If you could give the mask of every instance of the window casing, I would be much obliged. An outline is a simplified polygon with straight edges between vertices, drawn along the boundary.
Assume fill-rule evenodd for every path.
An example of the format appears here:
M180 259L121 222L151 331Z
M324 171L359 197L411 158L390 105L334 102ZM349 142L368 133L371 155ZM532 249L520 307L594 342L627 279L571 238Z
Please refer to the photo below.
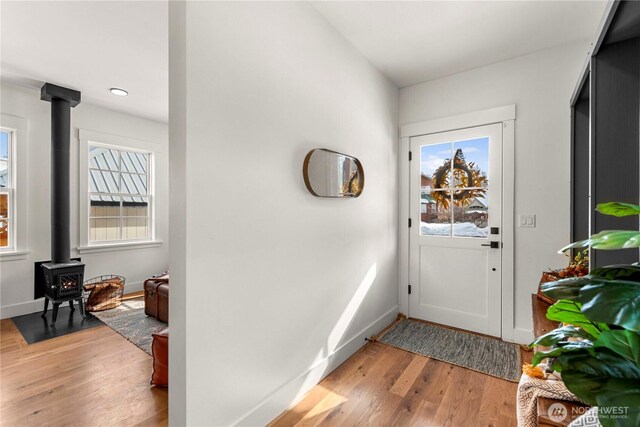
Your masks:
M15 160L14 156L15 136L15 131L5 128L0 128L0 251L4 252L15 250L15 240L16 236L15 229Z
M89 141L87 153L88 179L88 241L89 245L153 240L154 231L153 210L153 153L148 151L97 143Z

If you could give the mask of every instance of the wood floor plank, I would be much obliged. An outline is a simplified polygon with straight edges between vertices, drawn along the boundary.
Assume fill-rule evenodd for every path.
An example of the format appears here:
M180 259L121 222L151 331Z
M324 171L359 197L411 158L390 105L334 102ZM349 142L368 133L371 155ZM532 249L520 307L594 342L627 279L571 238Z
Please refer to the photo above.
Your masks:
M443 423L442 425L458 426L462 425L475 424L477 421L477 415L482 399L484 391L484 387L487 380L487 376L476 372L469 373L466 369L461 369L459 374L465 377L464 387L458 381L454 381L450 386L445 399L449 399L448 405L443 405L440 407L449 406L452 408L446 419L451 421ZM435 420L436 423L440 421L437 414Z
M434 420L437 425L444 427L454 426L453 421L457 412L464 408L466 401L460 392L467 384L470 375L468 370L455 366L450 371L448 385L444 393Z
M451 372L454 368L454 366L435 360L429 360L410 388L402 403L397 409L390 421L389 425L400 426L424 423L427 422L434 422L437 411L441 404L444 395L449 386L451 378Z
M324 398L319 401L311 410L307 412L299 422L294 425L300 427L305 426L316 426L322 424L330 413L337 407L348 400L343 395L330 391L328 391Z
M361 402L357 409L348 420L341 424L347 426L384 426L388 425L389 421L393 416L397 408L402 402L402 398L381 388L372 398L369 402Z
M321 386L316 386L311 391L306 394L304 398L300 403L300 404L290 410L285 412L278 418L272 422L269 426L280 425L284 425L291 426L296 424L302 420L302 418L324 399L330 391L326 388Z
M403 372L390 390L390 392L401 397L405 397L410 388L424 368L429 359L425 357L415 356L407 368Z
M363 363L356 363L357 367L354 375L346 371L339 374L343 380L331 388L340 397L335 397L330 401L334 403L330 408L325 404L326 407L323 412L317 414L309 421L305 425L349 425L349 417L359 413L357 405L365 399L361 394L368 393L371 389L371 384L376 382L386 374L389 368L393 366L395 359L391 354L381 353L375 358L368 357L362 360ZM331 379L328 380L327 385L331 385ZM311 412L318 412L315 408ZM359 395L362 398L354 398ZM351 396L348 399L344 396ZM308 423L312 420L312 424Z
M515 395L517 384L485 375L480 373L374 342L368 344L328 376L299 403L271 423L272 427L299 425L328 426L383 426L388 427L423 426L471 426L511 427L516 425Z
M118 426L139 425L148 426L166 426L168 422L168 397L167 389L149 386L152 363L151 357L108 327L102 326L27 345L10 319L4 319L0 324L1 335L0 348L0 424L4 426Z
M168 407L162 410L142 421L134 425L134 427L153 427L161 425L168 425Z

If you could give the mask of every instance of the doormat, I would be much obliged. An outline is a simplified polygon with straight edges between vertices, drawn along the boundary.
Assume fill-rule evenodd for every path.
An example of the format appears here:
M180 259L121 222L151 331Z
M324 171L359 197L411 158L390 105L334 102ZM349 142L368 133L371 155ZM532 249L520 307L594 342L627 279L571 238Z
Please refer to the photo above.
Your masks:
M521 375L521 360L520 349L518 345L492 338L433 325L410 319L403 319L383 334L377 341L398 348L502 379L518 383Z
M169 325L145 314L144 311L144 302L142 298L138 298L123 301L121 305L113 309L91 313L116 332L150 355L151 355L152 334L160 331Z

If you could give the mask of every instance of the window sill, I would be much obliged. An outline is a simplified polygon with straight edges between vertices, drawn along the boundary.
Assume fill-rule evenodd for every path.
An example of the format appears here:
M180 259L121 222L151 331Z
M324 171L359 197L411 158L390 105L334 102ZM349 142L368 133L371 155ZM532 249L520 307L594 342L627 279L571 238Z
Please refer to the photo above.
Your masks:
M31 251L8 251L6 252L0 252L0 262L5 261L7 261L22 260L27 258L30 252Z
M80 254L105 252L125 250L130 250L152 248L159 247L164 243L160 240L153 241L131 242L118 243L102 244L78 247L77 249Z

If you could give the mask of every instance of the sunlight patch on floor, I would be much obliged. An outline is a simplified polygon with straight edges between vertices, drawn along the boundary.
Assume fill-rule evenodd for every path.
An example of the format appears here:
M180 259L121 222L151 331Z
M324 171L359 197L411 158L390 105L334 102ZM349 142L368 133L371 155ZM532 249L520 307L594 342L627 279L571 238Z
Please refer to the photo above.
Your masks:
M348 399L341 395L332 391L327 390L327 395L316 405L304 416L303 420L313 418L326 412L332 410L338 406L348 401ZM323 388L320 384L317 387Z

